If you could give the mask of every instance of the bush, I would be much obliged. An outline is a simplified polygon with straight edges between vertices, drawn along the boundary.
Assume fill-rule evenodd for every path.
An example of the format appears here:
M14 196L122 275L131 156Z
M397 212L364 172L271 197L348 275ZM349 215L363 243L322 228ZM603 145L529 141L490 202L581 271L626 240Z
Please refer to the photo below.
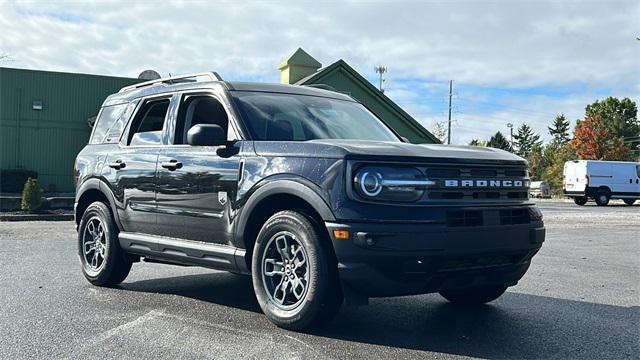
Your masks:
M38 173L34 171L27 170L21 169L4 169L0 171L0 192L15 193L20 193L23 189L25 183L29 178L38 179Z
M30 211L34 211L40 208L42 204L42 190L39 186L37 179L32 178L28 178L25 184L22 192L21 207L24 210Z

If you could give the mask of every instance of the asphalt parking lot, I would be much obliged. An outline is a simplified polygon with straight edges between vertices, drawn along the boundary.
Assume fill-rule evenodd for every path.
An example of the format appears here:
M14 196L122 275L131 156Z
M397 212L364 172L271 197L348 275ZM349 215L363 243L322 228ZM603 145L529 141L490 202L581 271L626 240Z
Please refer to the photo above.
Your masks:
M436 294L388 299L373 299L368 307L344 307L333 322L307 333L290 332L275 327L261 313L252 291L250 278L204 269L141 263L135 265L129 278L118 288L99 288L91 286L81 275L75 252L75 233L72 222L0 222L0 358L101 358L276 358L280 359L413 358L587 358L602 359L637 358L640 351L640 206L627 207L614 201L609 207L579 206L565 202L544 201L540 203L548 230L546 243L522 281L497 301L476 309L452 306Z

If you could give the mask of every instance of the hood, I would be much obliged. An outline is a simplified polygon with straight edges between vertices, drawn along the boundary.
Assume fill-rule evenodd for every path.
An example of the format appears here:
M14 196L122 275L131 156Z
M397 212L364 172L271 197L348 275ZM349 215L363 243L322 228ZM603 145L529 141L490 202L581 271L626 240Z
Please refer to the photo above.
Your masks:
M423 161L438 160L454 162L505 162L527 164L524 159L506 151L487 147L461 146L434 144L414 144L395 142L367 141L362 140L314 140L302 142L264 142L258 141L253 144L257 154L263 156L288 156L321 158L360 159L377 159L393 161Z

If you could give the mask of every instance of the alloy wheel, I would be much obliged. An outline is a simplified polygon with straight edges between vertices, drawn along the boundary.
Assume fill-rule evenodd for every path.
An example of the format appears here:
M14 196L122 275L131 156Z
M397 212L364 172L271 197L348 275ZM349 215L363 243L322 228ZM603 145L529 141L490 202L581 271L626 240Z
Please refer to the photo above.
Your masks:
M85 265L89 271L96 273L100 271L104 265L107 252L107 245L106 232L102 221L99 217L95 216L88 220L84 230L82 241L82 254Z
M261 262L262 270L262 281L267 294L271 301L279 308L285 310L290 310L301 304L305 297L308 289L309 275L308 257L305 248L292 232L280 231L271 237L268 242L263 253Z

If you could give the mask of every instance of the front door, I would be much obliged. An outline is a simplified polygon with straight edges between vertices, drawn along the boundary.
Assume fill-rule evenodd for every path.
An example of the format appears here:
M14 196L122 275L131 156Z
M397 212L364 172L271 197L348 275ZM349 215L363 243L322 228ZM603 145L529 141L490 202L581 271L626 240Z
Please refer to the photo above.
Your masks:
M192 146L187 144L186 132L193 126L200 124L218 124L226 130L228 126L228 117L224 108L216 98L210 95L192 95L184 94L181 99L176 118L175 135L172 140L173 144L164 147L158 159L157 180L157 203L158 225L164 235L184 239L227 244L231 233L229 216L231 209L231 199L235 198L240 160L238 156L225 151L224 147Z

